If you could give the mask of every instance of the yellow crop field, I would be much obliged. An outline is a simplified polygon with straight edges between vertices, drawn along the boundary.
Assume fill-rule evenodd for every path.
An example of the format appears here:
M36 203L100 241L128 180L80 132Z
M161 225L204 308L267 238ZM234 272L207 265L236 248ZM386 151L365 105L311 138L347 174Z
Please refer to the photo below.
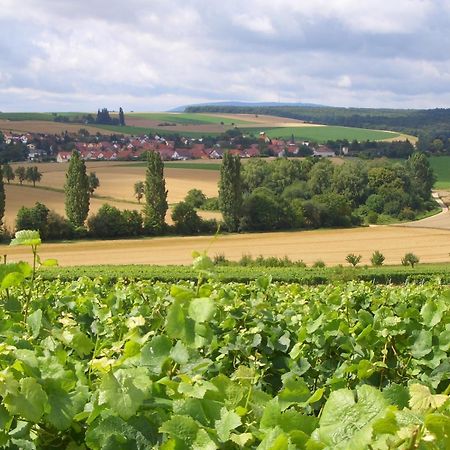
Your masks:
M399 264L401 258L407 252L412 251L420 257L421 262L448 262L450 250L450 231L430 229L381 226L368 228L269 233L237 234L220 236L216 238L210 236L150 238L135 240L93 241L46 244L42 245L41 254L45 258L57 258L61 266L103 264L189 264L192 260L191 255L193 250L208 250L209 255L224 254L228 259L239 260L243 254L286 257L296 260L303 259L308 265L320 259L329 265L344 264L346 255L350 253L362 254L362 264L369 264L370 257L374 250L379 250L385 255L387 264ZM8 254L8 260L30 259L29 249L25 248L0 246L1 254Z

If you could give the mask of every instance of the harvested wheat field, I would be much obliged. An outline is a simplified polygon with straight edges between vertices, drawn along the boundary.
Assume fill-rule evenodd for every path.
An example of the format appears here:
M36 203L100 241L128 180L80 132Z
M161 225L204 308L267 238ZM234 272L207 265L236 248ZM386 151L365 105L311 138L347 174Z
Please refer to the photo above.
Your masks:
M374 250L380 250L386 257L386 264L398 264L406 252L413 252L419 256L421 262L448 262L450 250L450 230L421 229L382 226L367 228L292 232L223 235L219 237L171 237L134 240L92 241L66 243L44 244L41 249L41 256L45 258L57 258L61 266L104 264L188 264L192 262L191 255L193 250L207 250L209 255L224 254L228 259L237 260L244 254L282 257L286 255L292 260L302 260L309 265L320 259L329 265L344 264L346 255L350 253L362 254L362 263L369 264L370 257ZM28 248L0 246L1 254L8 254L8 260L30 260L30 252Z
M96 195L114 199L135 202L134 191L134 184L139 180L144 181L146 168L142 165L120 162L87 162L87 173L94 171L99 179L100 187L95 191ZM166 168L164 172L168 191L168 202L172 204L183 200L189 190L195 188L202 190L207 197L217 196L218 190L219 172L210 170ZM65 174L68 167L68 163L45 163L38 166L43 175L40 186L47 186L62 189L65 182Z
M65 215L64 198L64 193L36 188L28 186L10 185L5 185L6 201L6 206L5 210L4 223L7 228L11 230L14 228L15 219L18 211L22 206L31 207L37 202L45 204L48 208L57 212L58 214ZM135 205L128 203L92 198L90 202L90 213L94 213L106 202L120 209L139 209L139 205Z

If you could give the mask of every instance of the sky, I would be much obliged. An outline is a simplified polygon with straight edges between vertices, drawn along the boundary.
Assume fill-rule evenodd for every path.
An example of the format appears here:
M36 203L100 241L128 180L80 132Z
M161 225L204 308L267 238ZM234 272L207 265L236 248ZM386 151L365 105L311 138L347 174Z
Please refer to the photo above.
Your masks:
M115 111L121 106L127 111L163 111L182 105L213 101L247 101L302 102L351 107L422 108L450 107L450 0L121 0L0 0L0 111L95 111L103 106Z

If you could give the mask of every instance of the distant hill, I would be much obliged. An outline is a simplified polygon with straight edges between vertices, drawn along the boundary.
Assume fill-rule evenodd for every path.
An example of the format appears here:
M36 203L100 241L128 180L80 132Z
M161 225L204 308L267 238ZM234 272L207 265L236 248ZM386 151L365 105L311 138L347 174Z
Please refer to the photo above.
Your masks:
M244 107L254 108L261 107L325 107L327 106L317 104L296 102L254 102L227 101L222 101L220 102L212 102L196 104L180 106L170 110L167 112L185 112L188 108L207 107L235 107L239 108Z

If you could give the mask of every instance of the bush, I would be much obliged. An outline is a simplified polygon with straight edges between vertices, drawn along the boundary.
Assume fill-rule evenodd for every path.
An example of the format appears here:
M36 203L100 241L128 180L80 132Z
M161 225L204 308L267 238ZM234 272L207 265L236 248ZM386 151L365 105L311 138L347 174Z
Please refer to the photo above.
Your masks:
M200 227L199 229L200 233L209 234L213 234L217 233L220 229L220 225L218 221L215 219L201 219L200 217Z
M211 211L217 211L220 209L219 206L218 198L217 197L214 197L210 198L206 198L206 199L199 209Z
M375 211L370 211L367 215L367 220L369 224L376 224L378 220L379 216Z
M419 259L415 254L411 253L408 253L402 258L401 263L403 266L407 266L410 265L413 269L415 265L419 263Z
M314 262L312 267L315 268L325 268L326 266L325 262L321 260L318 260Z
M72 224L65 218L54 211L50 210L48 213L46 226L44 231L42 234L42 238L48 240L58 240L75 239L75 230Z
M354 267L361 261L362 257L362 255L348 254L346 257L346 261Z
M47 218L50 210L42 203L36 202L35 207L29 208L22 206L19 210L16 217L16 231L27 229L32 230L38 230L41 236L44 236L45 234L47 223Z
M143 234L143 222L142 215L136 210L124 210L122 212L124 231L124 236L138 236Z
M104 204L100 208L97 213L89 218L87 222L90 234L96 237L103 238L111 238L125 236L127 235L127 223L121 211L117 208L108 204Z
M410 208L408 207L406 207L402 209L398 217L401 220L413 220L415 219L415 215L414 211Z
M191 205L195 208L199 208L204 204L206 200L206 196L205 195L201 190L197 189L193 189L189 190L184 200L184 202L185 202Z
M178 233L190 235L199 233L201 225L201 220L194 208L190 203L184 202L179 202L174 208L171 216L174 223L175 229Z
M382 266L385 260L385 259L384 255L379 251L377 250L372 254L371 258L371 262L373 266Z

